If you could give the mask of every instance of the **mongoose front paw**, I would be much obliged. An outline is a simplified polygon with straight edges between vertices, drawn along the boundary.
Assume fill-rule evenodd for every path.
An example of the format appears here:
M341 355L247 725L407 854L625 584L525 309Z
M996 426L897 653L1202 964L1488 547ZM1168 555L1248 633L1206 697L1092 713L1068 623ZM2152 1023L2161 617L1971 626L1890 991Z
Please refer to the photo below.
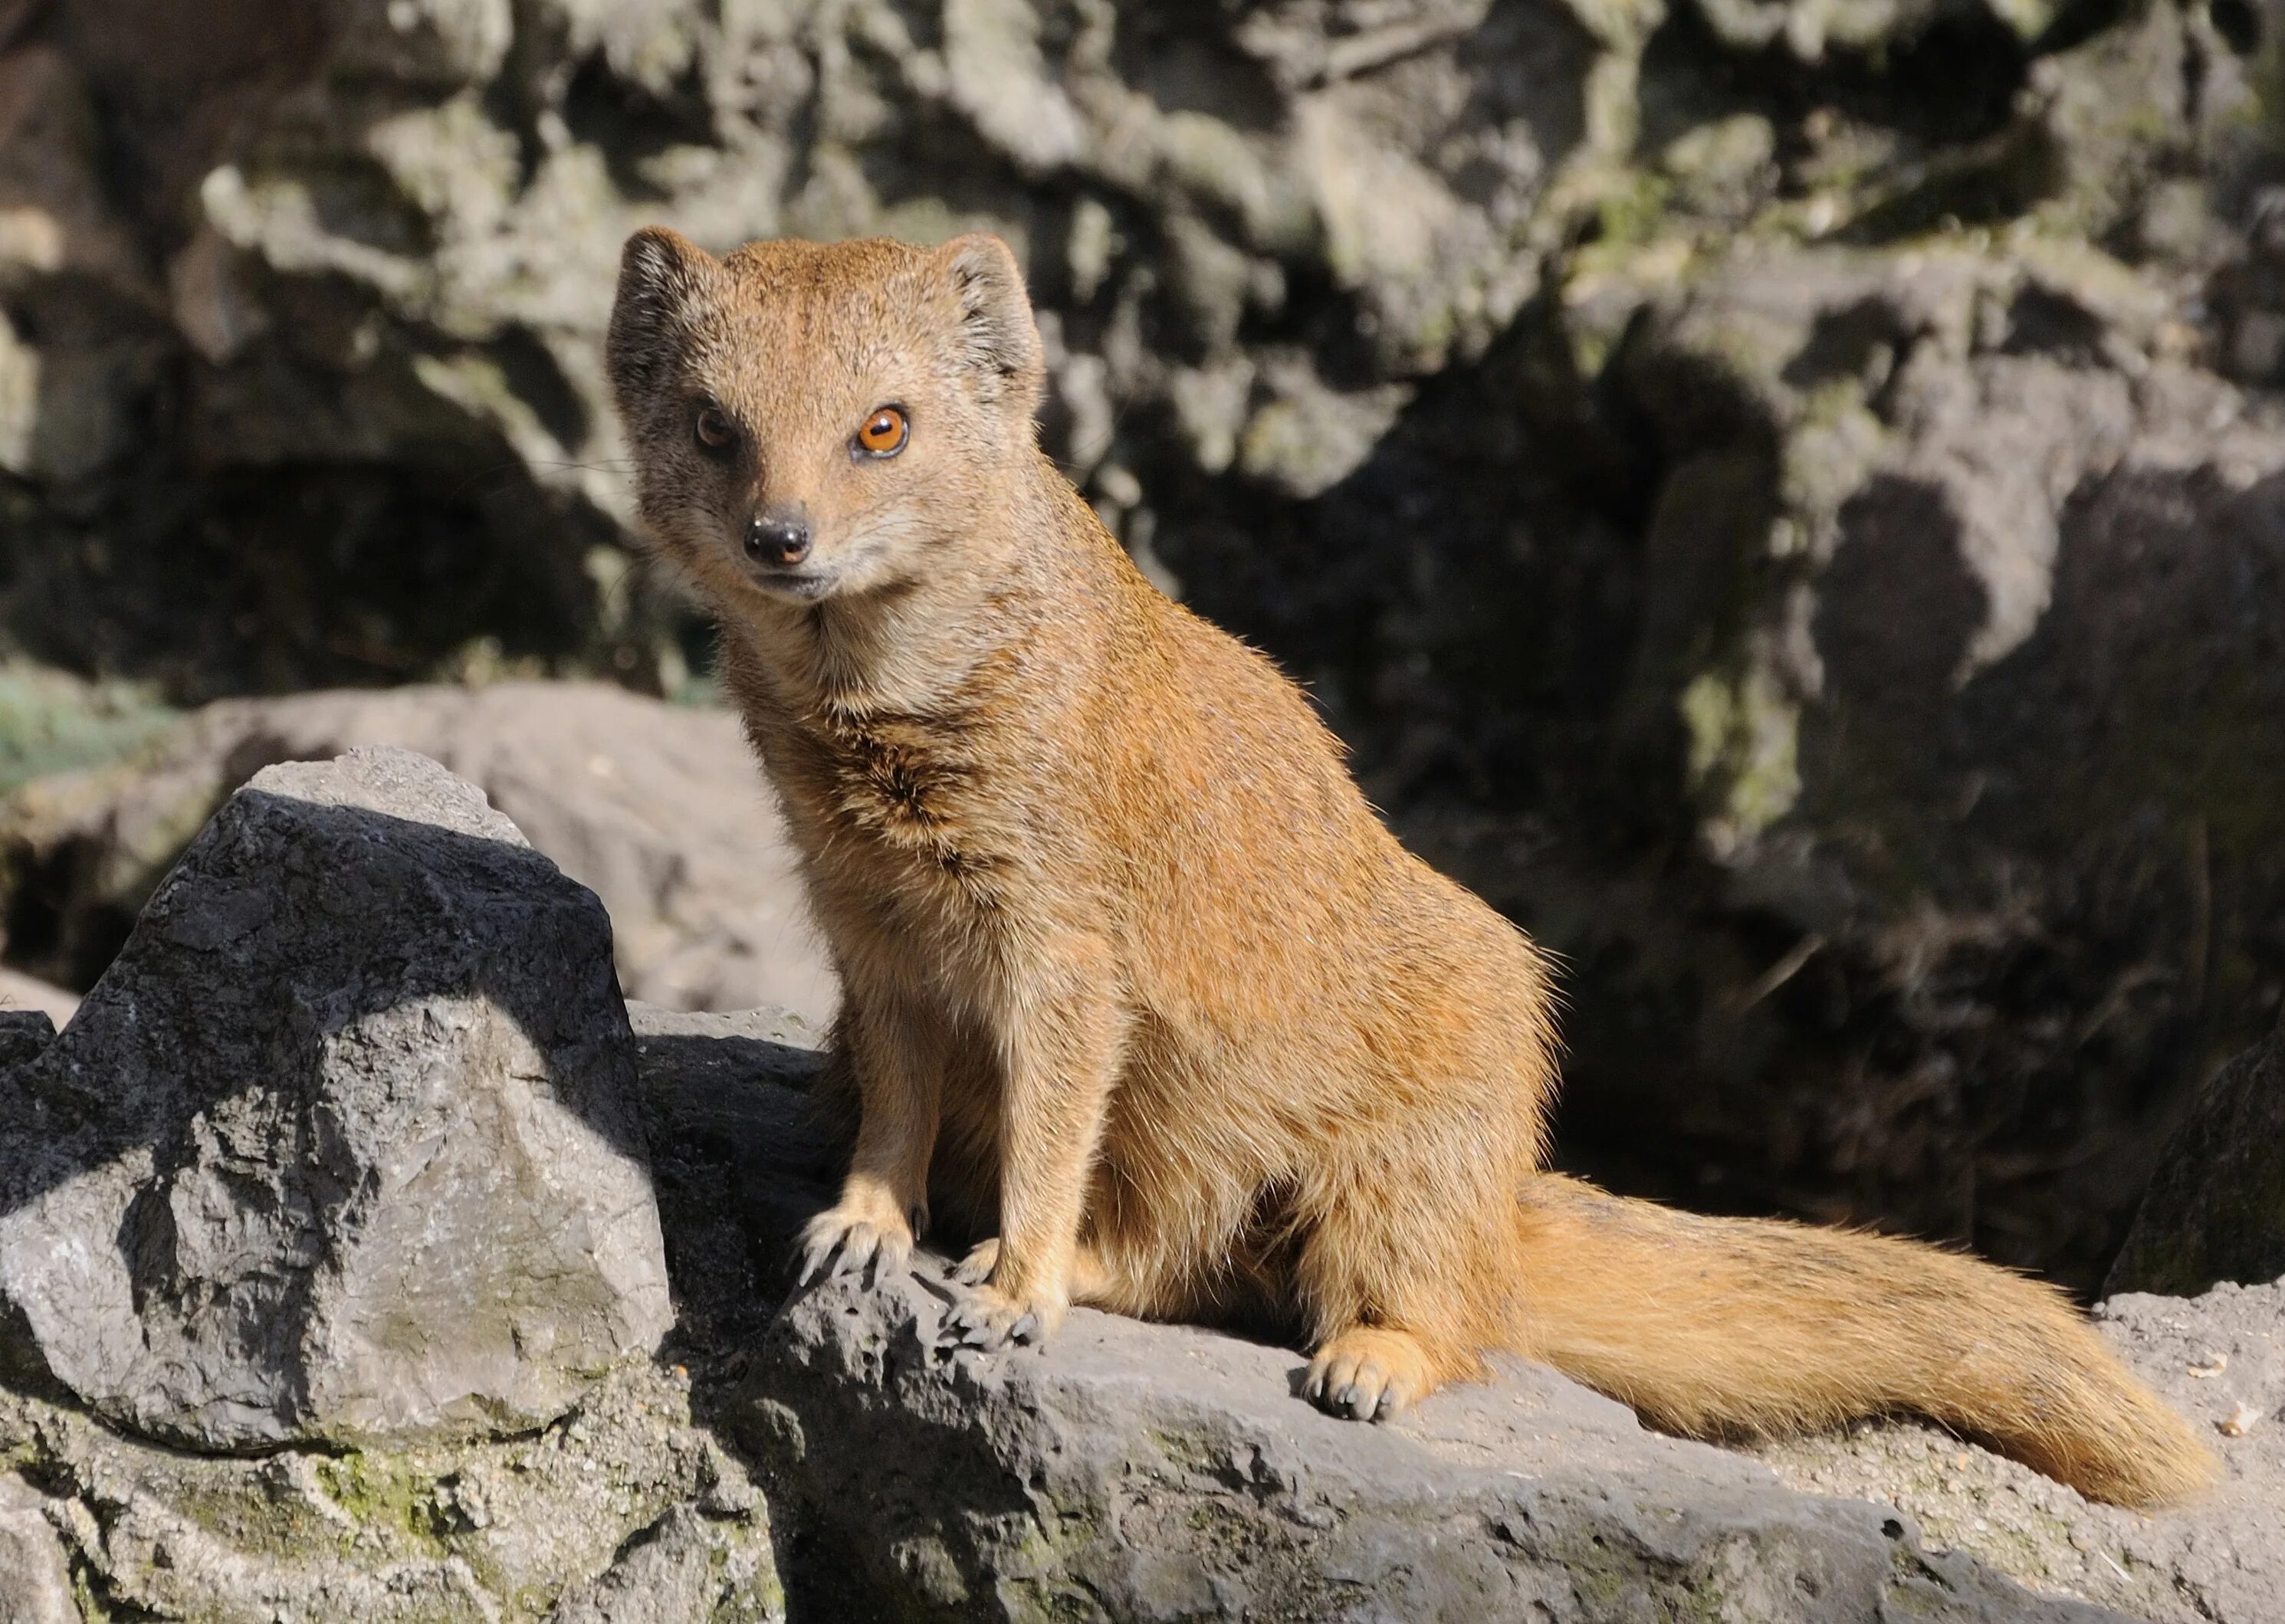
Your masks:
M1062 1301L1041 1297L1018 1298L989 1284L978 1284L947 1312L944 1323L945 1338L954 1346L993 1351L1012 1343L1027 1345L1039 1341L1059 1327L1066 1307ZM964 1278L969 1265L963 1263L960 1274Z
M805 1226L797 1259L797 1285L805 1288L815 1281L864 1270L868 1280L876 1279L882 1269L903 1267L908 1261L915 1243L912 1228L902 1217L855 1214L840 1206L818 1214Z
M1312 1361L1303 1388L1304 1395L1331 1414L1357 1420L1385 1419L1423 1395L1433 1386L1425 1352L1413 1337L1400 1331L1358 1327L1339 1333L1321 1346Z
M980 1286L989 1279L999 1260L1000 1242L996 1236L984 1241L975 1246L954 1269L954 1277L962 1285Z

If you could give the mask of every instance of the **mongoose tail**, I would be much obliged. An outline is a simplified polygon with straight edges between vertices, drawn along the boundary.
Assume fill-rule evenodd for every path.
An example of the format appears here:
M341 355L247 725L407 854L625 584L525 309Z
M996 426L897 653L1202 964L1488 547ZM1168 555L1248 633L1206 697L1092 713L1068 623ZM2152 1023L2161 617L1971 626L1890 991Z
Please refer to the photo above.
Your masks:
M1518 1349L1632 1407L1652 1425L1685 1435L1713 1439L1824 1429L1867 1415L1915 1412L1986 1443L2095 1499L2131 1506L2183 1499L2210 1484L2216 1459L2183 1422L2129 1374L2058 1291L1969 1258L1902 1239L1775 1220L1706 1218L1607 1194L1574 1180L1551 1175L1534 1181L1522 1204L1524 1325Z

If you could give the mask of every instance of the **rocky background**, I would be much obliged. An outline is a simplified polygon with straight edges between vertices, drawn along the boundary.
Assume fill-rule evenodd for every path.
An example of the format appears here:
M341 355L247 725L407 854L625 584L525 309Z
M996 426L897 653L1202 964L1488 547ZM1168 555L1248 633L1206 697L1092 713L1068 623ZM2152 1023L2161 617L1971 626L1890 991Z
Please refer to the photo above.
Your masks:
M226 792L266 762L374 741L415 744L473 776L612 908L629 991L682 1008L830 1007L759 801L707 700L707 636L638 561L598 351L620 239L655 220L720 247L756 236L1000 230L1024 258L1053 360L1048 443L1146 569L1308 682L1402 832L1568 959L1567 1157L1615 1183L1708 1207L1855 1219L1957 1240L2091 1291L2117 1250L2163 1140L2218 1066L2277 1022L2285 950L2285 10L2262 0L9 0L0 22L0 781L5 962L74 992L93 983L174 855ZM690 741L664 742L590 690L483 686L508 679L597 678L684 706ZM447 687L267 703L252 696L418 682Z

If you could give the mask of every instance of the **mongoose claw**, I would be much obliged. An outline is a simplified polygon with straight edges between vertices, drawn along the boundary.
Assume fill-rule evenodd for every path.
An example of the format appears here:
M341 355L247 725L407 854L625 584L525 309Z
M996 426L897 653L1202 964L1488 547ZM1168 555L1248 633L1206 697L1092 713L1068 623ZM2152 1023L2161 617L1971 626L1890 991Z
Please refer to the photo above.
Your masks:
M836 1209L820 1213L806 1225L797 1260L797 1289L805 1289L815 1282L862 1270L868 1284L877 1279L881 1268L900 1267L909 1259L912 1243L908 1233L899 1233L867 1220L846 1218Z
M1302 1389L1303 1395L1331 1415L1362 1421L1386 1420L1428 1389L1427 1361L1418 1344L1404 1333L1356 1327L1327 1342L1314 1357Z
M992 1352L1009 1345L1030 1345L1042 1340L1050 1327L1040 1311L1009 1301L987 1286L976 1290L946 1313L943 1324L946 1338L953 1346Z

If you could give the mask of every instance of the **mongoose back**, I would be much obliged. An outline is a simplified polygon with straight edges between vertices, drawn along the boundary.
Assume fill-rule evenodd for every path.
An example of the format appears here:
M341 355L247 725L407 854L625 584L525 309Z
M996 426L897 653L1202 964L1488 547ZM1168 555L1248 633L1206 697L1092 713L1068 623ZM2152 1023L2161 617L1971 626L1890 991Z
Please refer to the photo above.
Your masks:
M2138 1503L2185 1495L2208 1479L2212 1459L2183 1423L2133 1379L2057 1292L1986 1264L1908 1241L1775 1221L1703 1219L1608 1195L1543 1169L1556 1066L1548 965L1509 921L1403 850L1367 804L1305 696L1268 662L1150 586L1036 443L1042 353L1018 267L997 239L971 234L930 251L886 241L753 244L720 259L656 228L628 242L607 349L651 544L692 581L720 620L722 672L780 799L845 994L832 1050L860 1113L844 1189L805 1236L808 1273L899 1263L930 1217L985 1240L963 1264L960 1333L985 1346L1051 1333L1072 1301L1132 1314L1274 1327L1312 1350L1305 1392L1337 1415L1382 1417L1513 1349L1630 1403L1653 1425L1703 1437L1821 1426L1873 1413L1912 1410L1980 1438L2097 1498Z

